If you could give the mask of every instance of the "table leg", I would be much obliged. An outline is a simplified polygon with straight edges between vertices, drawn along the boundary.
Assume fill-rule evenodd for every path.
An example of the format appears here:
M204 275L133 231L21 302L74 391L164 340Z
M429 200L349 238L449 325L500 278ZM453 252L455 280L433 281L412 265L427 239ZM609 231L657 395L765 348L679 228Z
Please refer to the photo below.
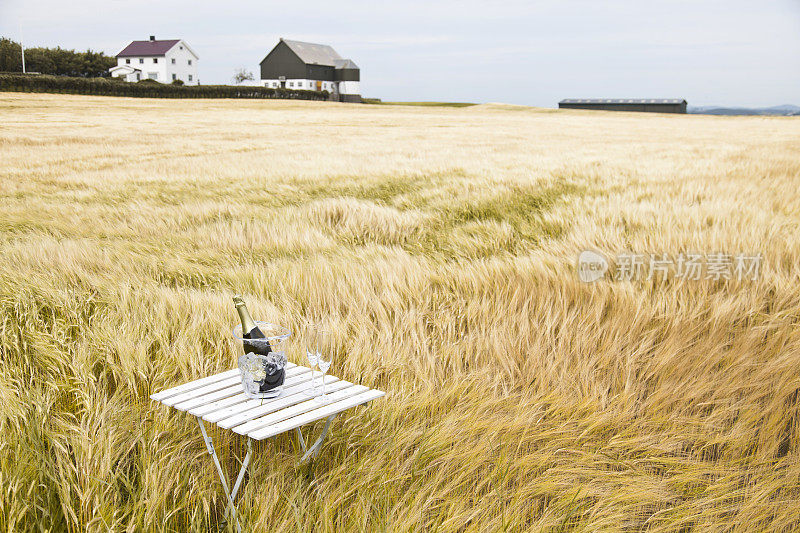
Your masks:
M306 444L301 432L300 428L295 428L297 433L299 442L303 452L305 452L307 448L306 449Z
M248 450L243 462L238 476L231 495L231 497L234 501L243 480L245 472L248 466L251 459L252 453L252 439L248 437L247 440L247 446Z
M216 467L229 503L226 507L226 511L230 507L232 516L237 526L237 531L241 533L241 529L236 512L236 508L226 480L225 475L222 469L214 449L212 439L208 436L201 418L197 417L200 428L209 453L211 455ZM246 466L245 463L239 477L243 477L243 471ZM237 488L240 480L237 480ZM248 457L250 455L248 451Z
M301 457L300 462L301 463L305 462L308 458L316 456L327 434L330 425L333 420L336 416L336 413L328 417L324 426L321 434L317 441L309 448L307 450L305 454Z

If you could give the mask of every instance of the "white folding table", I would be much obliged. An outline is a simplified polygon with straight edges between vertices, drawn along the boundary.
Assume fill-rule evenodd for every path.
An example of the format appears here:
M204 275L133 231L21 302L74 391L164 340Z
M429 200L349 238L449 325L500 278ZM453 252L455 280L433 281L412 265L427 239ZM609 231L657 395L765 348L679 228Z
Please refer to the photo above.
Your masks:
M151 395L151 399L196 417L205 443L218 471L228 502L226 510L230 510L240 532L234 501L252 456L252 440L262 440L295 429L303 452L300 463L317 455L331 423L337 414L351 408L384 396L385 392L354 384L329 375L325 377L325 389L330 401L321 403L302 392L310 385L312 373L309 367L286 363L284 389L278 397L270 399L248 399L243 392L239 370L235 369L192 381ZM205 426L204 421L247 437L247 452L232 491L229 486ZM326 418L321 435L309 448L306 444L299 427ZM319 371L314 378L319 382Z

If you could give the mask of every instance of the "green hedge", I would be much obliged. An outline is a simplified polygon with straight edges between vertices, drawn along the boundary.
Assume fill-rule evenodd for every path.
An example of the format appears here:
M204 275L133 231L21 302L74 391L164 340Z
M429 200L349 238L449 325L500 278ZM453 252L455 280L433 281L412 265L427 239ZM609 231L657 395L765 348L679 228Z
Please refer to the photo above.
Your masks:
M142 82L131 83L112 78L82 78L59 76L0 73L0 91L33 92L138 97L163 98L249 98L274 99L328 100L329 95L327 91L316 91L246 86L212 85L184 86Z

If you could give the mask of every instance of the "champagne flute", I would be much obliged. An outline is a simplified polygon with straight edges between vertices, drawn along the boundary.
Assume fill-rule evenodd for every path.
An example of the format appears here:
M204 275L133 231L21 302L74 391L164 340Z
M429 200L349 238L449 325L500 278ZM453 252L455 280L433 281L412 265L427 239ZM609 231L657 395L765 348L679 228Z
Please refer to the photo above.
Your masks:
M314 380L314 366L318 366L319 352L319 329L314 325L309 323L304 326L305 348L306 357L309 363L311 370L311 379L310 386L303 390L306 395L314 397L321 395L320 389L316 384Z
M330 402L330 396L326 394L325 387L325 376L330 367L335 354L336 354L338 346L336 338L331 330L318 330L318 341L317 364L322 374L322 387L321 394L315 397L315 400L322 403Z
M321 394L316 399L321 402L325 402L329 401L329 397L325 391L325 376L327 372L331 365L332 359L329 355L324 355L320 354L318 358L318 364L319 368L322 373L322 390Z

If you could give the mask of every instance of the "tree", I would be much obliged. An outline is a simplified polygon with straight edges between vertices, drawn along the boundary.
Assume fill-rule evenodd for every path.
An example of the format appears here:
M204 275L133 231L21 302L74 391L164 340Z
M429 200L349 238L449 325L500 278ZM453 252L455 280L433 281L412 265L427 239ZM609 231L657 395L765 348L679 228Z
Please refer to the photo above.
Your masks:
M26 48L26 71L44 74L61 75L77 77L109 77L108 69L116 65L116 59L99 52L92 51L80 52L59 48L50 48L37 47L33 48ZM22 72L20 44L6 38L0 38L0 71L11 72Z
M247 70L243 67L239 67L235 72L233 78L233 82L238 85L246 81L250 81L254 80L253 73Z
M21 72L22 68L21 61L21 49L20 44L13 41L7 38L0 38L0 72Z

